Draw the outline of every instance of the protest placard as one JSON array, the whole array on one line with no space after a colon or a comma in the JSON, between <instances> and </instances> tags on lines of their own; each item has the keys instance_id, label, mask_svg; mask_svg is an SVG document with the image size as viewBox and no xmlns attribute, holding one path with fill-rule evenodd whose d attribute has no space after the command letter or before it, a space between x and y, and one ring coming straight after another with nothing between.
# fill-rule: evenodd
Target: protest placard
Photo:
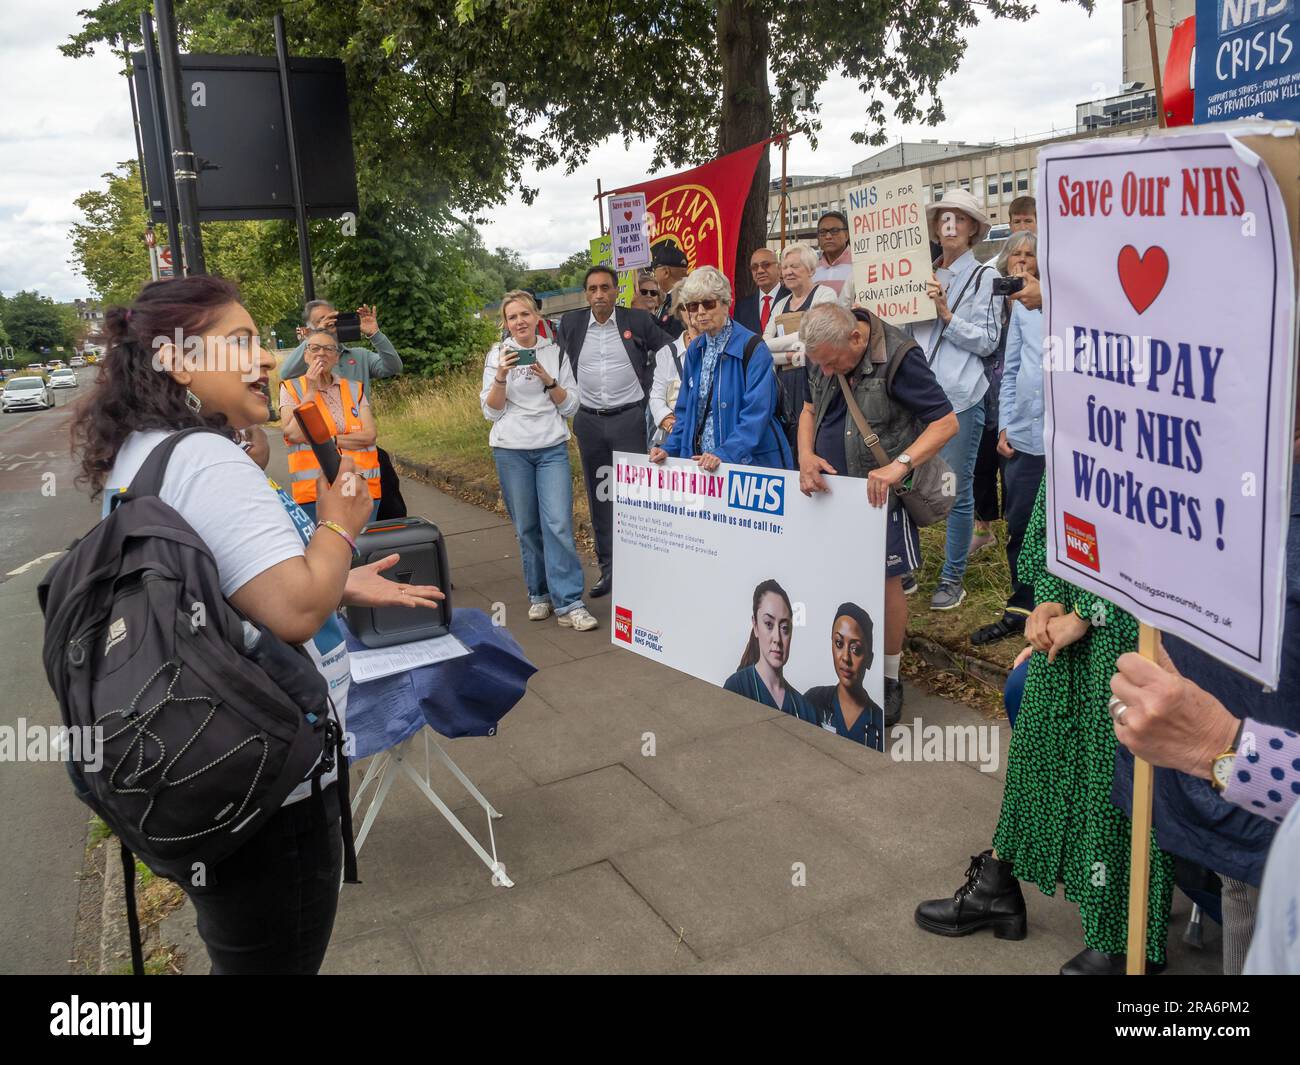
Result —
<instances>
[{"instance_id":1,"label":"protest placard","mask_svg":"<svg viewBox=\"0 0 1300 1065\"><path fill-rule=\"evenodd\" d=\"M936 318L934 301L926 297L925 285L932 275L920 170L880 178L849 191L846 199L854 270L855 301L895 326Z\"/></svg>"},{"instance_id":2,"label":"protest placard","mask_svg":"<svg viewBox=\"0 0 1300 1065\"><path fill-rule=\"evenodd\" d=\"M1194 105L1196 124L1243 118L1300 120L1300 26L1296 25L1296 0L1197 0Z\"/></svg>"},{"instance_id":3,"label":"protest placard","mask_svg":"<svg viewBox=\"0 0 1300 1065\"><path fill-rule=\"evenodd\" d=\"M592 265L613 265L612 238L610 234L589 240L589 250ZM618 270L619 284L619 292L618 303L625 307L630 307L635 294L636 270Z\"/></svg>"},{"instance_id":4,"label":"protest placard","mask_svg":"<svg viewBox=\"0 0 1300 1065\"><path fill-rule=\"evenodd\" d=\"M807 498L800 493L798 472L727 465L706 473L690 460L671 459L658 466L640 454L616 453L613 493L615 590L612 643L627 649L875 748L883 749L883 627L886 510L867 504L865 480L827 476L830 492ZM865 692L860 714L840 692ZM780 707L772 693L785 688Z\"/></svg>"},{"instance_id":5,"label":"protest placard","mask_svg":"<svg viewBox=\"0 0 1300 1065\"><path fill-rule=\"evenodd\" d=\"M611 196L608 201L612 259L613 265L620 270L632 270L648 266L651 262L650 242L645 219L646 203L644 194L636 193L619 196Z\"/></svg>"},{"instance_id":6,"label":"protest placard","mask_svg":"<svg viewBox=\"0 0 1300 1065\"><path fill-rule=\"evenodd\" d=\"M1279 179L1293 189L1300 166L1296 135L1247 137L1240 129L1085 142L1049 147L1040 152L1040 262L1044 293L1045 439L1048 474L1048 569L1077 586L1103 596L1155 628L1176 635L1267 685L1277 683L1291 476L1295 370L1294 192L1281 193Z\"/></svg>"}]
</instances>

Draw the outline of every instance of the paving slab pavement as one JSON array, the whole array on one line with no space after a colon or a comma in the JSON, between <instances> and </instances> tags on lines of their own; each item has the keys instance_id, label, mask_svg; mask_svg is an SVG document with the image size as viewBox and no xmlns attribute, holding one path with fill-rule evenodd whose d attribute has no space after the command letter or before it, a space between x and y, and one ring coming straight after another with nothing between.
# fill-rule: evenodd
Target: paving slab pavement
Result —
<instances>
[{"instance_id":1,"label":"paving slab pavement","mask_svg":"<svg viewBox=\"0 0 1300 1065\"><path fill-rule=\"evenodd\" d=\"M920 932L911 919L917 901L950 893L959 884L970 855L986 847L1000 808L1009 730L1002 721L993 773L973 763L902 761L860 747L611 645L608 598L587 603L603 627L579 634L550 621L530 624L513 533L506 519L408 479L402 486L410 511L435 521L447 536L456 604L505 612L507 626L538 669L521 703L502 720L497 736L442 742L504 817L495 823L496 849L515 887L494 887L487 869L407 780L397 780L360 856L361 885L344 888L325 972L526 972L748 973L777 972L1053 973L1084 945L1075 906L1027 887L1031 935L1017 944L982 934L952 941ZM1219 972L1218 930L1207 928L1206 949L1193 952L1179 941L1189 906L1180 897L1170 938L1171 972ZM988 725L968 708L909 688L906 718L929 724ZM482 841L486 817L436 761L433 785ZM196 950L186 972L203 971L207 960Z\"/></svg>"}]
</instances>

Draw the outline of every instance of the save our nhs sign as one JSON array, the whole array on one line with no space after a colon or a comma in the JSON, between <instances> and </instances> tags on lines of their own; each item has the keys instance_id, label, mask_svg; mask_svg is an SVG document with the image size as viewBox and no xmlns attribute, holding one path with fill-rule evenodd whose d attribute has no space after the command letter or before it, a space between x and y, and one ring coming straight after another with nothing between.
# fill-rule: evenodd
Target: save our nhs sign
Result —
<instances>
[{"instance_id":1,"label":"save our nhs sign","mask_svg":"<svg viewBox=\"0 0 1300 1065\"><path fill-rule=\"evenodd\" d=\"M1296 0L1196 0L1195 119L1196 124L1245 118L1300 120L1300 26L1296 25Z\"/></svg>"}]
</instances>

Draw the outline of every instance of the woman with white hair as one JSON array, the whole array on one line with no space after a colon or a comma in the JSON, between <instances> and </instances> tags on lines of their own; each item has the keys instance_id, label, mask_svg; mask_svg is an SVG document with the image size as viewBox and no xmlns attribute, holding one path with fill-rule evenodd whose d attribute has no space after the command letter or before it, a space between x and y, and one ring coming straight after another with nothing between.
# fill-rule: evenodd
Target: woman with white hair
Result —
<instances>
[{"instance_id":1,"label":"woman with white hair","mask_svg":"<svg viewBox=\"0 0 1300 1065\"><path fill-rule=\"evenodd\" d=\"M997 451L1003 462L1004 506L1007 528L1006 553L1012 580L1012 591L1002 617L971 634L971 643L981 645L1022 633L1035 604L1032 585L1018 578L1018 559L1045 468L1043 378L1043 320L1041 308L1030 309L1021 299L1025 281L1038 278L1036 235L1023 230L1009 237L998 260L998 271L1009 278L1021 278L1023 287L1005 298L1011 318L1007 327L1004 363L998 383L1000 394L997 406Z\"/></svg>"},{"instance_id":2,"label":"woman with white hair","mask_svg":"<svg viewBox=\"0 0 1300 1065\"><path fill-rule=\"evenodd\" d=\"M956 499L947 520L945 559L930 605L931 610L954 610L965 598L963 583L973 534L974 472L985 420L984 396L989 386L983 362L997 351L1001 331L1000 308L994 305L993 285L998 273L992 264L980 264L972 250L987 234L991 223L968 191L952 188L938 201L925 205L931 238L938 241L943 252L935 265L935 279L927 283L927 294L934 303L937 318L931 323L915 323L907 328L922 346L926 360L958 416L959 432L944 446L941 455L956 474Z\"/></svg>"},{"instance_id":3,"label":"woman with white hair","mask_svg":"<svg viewBox=\"0 0 1300 1065\"><path fill-rule=\"evenodd\" d=\"M731 286L725 275L713 266L698 267L681 284L680 301L698 335L687 348L672 430L662 446L651 449L649 459L658 464L668 457L693 458L703 470L714 471L722 462L787 469L793 468L789 443L774 416L777 404L777 386L771 353L761 338L730 318Z\"/></svg>"},{"instance_id":4,"label":"woman with white hair","mask_svg":"<svg viewBox=\"0 0 1300 1065\"><path fill-rule=\"evenodd\" d=\"M775 365L804 365L804 346L800 341L798 331L780 323L781 316L790 313L801 313L823 303L837 301L837 295L832 287L814 282L818 261L817 254L808 246L801 244L790 244L781 254L781 278L791 294L775 305L764 332L764 341L772 352Z\"/></svg>"}]
</instances>

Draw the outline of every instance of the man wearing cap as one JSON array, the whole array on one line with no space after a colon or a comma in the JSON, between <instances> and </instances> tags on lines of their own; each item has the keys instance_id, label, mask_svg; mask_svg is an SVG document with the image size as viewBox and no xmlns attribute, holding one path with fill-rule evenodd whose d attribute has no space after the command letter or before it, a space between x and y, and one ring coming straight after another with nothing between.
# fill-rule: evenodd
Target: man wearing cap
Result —
<instances>
[{"instance_id":1,"label":"man wearing cap","mask_svg":"<svg viewBox=\"0 0 1300 1065\"><path fill-rule=\"evenodd\" d=\"M927 283L927 294L932 300L937 314L933 322L915 323L908 327L924 351L927 363L947 396L959 421L958 433L946 443L940 454L956 474L956 500L947 520L945 559L931 603L931 610L954 610L965 598L963 583L973 530L973 479L985 417L983 400L988 384L983 361L995 353L1000 338L1001 316L992 291L997 272L993 264L979 264L972 250L986 235L991 224L968 190L951 189L941 199L925 206L932 240L938 241L942 252L934 264L934 279Z\"/></svg>"},{"instance_id":2,"label":"man wearing cap","mask_svg":"<svg viewBox=\"0 0 1300 1065\"><path fill-rule=\"evenodd\" d=\"M852 251L849 246L849 232L846 214L835 209L822 215L818 222L817 231L818 244L821 252L813 279L814 283L827 286L836 293L837 301L843 306L848 307L852 305L854 294Z\"/></svg>"},{"instance_id":3,"label":"man wearing cap","mask_svg":"<svg viewBox=\"0 0 1300 1065\"><path fill-rule=\"evenodd\" d=\"M671 292L674 285L688 275L688 259L672 239L655 244L652 249L652 265L654 277L665 297L664 302L655 318L659 327L673 339L680 335L684 328L671 302Z\"/></svg>"},{"instance_id":4,"label":"man wearing cap","mask_svg":"<svg viewBox=\"0 0 1300 1065\"><path fill-rule=\"evenodd\" d=\"M609 594L612 584L612 464L615 451L647 453L646 407L657 351L673 341L646 311L616 306L620 279L609 265L591 266L584 279L584 290L590 309L569 311L560 318L556 340L571 366L578 387L579 407L573 421L588 499L601 576L589 593L593 599Z\"/></svg>"}]
</instances>

